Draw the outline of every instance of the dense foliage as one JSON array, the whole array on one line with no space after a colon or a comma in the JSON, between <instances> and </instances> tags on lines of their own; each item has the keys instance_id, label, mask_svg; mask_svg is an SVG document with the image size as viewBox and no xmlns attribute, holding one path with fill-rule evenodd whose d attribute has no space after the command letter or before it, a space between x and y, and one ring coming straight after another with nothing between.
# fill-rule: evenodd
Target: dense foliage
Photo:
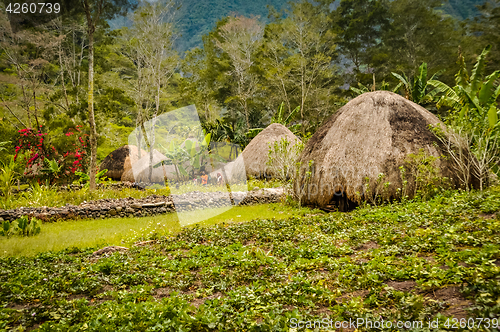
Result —
<instances>
[{"instance_id":1,"label":"dense foliage","mask_svg":"<svg viewBox=\"0 0 500 332\"><path fill-rule=\"evenodd\" d=\"M446 193L424 203L416 201L373 208L366 208L347 213L324 214L316 212L283 220L260 220L239 224L223 224L210 228L193 227L171 235L161 237L145 246L134 247L129 252L93 257L91 248L85 250L71 249L61 252L44 253L34 257L5 257L0 260L0 273L2 280L0 287L0 326L5 329L34 326L41 331L100 331L209 330L238 331L245 330L274 331L292 327L290 319L321 319L329 315L334 322L352 319L419 320L426 325L429 319L439 319L442 328L453 311L456 318L465 317L465 311L449 305L468 304L471 317L500 318L500 309L497 300L500 295L500 248L498 244L500 220L500 191L496 188L485 192L463 193Z\"/></svg>"},{"instance_id":2,"label":"dense foliage","mask_svg":"<svg viewBox=\"0 0 500 332\"><path fill-rule=\"evenodd\" d=\"M194 5L184 1L179 9L170 2L164 5L162 17L168 32L162 35L166 45L176 45L177 51L172 49L161 65L170 72L157 77L169 77L154 84L154 75L145 69L148 61L140 51L141 18L151 14L152 6L140 5L126 27L110 31L105 21L96 22L94 61L94 103L99 161L117 146L125 144L133 128L161 113L189 104L197 105L205 129L212 132L213 140L227 140L244 146L248 141L247 131L252 128L263 128L271 122L280 104L284 103L284 119L300 107L288 122L290 126L300 126L299 136L308 138L321 123L350 97L349 85L362 84L368 90L394 88L399 82L392 72L413 82L419 66L425 61L430 77L438 72L437 78L450 86L453 82L453 75L459 68L455 61L459 45L468 64L488 44L492 45L486 68L486 75L498 69L498 1L491 1L477 8L477 13L466 13L476 2L449 2L444 5L438 0L398 1L372 0L335 2L325 0L318 3L296 2L285 6L279 1L272 2L268 10L259 1L246 5L220 1ZM17 131L42 126L50 137L60 136L78 125L90 135L88 109L88 33L84 16L64 17L36 28L13 31L3 10L0 19L2 39L0 51L0 78L1 158L15 154ZM436 111L435 100L428 100L426 107ZM462 14L447 16L451 8ZM147 45L159 45L158 40ZM179 48L188 51L181 55ZM147 33L148 38L159 38Z\"/></svg>"}]
</instances>

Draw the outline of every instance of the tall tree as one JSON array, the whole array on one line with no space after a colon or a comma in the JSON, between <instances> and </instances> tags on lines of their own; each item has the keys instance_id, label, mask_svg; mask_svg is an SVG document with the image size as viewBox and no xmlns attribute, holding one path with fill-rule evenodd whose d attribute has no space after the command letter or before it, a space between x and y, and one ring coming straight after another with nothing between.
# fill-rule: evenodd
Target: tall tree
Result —
<instances>
[{"instance_id":1,"label":"tall tree","mask_svg":"<svg viewBox=\"0 0 500 332\"><path fill-rule=\"evenodd\" d=\"M94 36L97 28L105 24L105 20L108 20L120 15L125 16L129 9L135 9L136 3L132 0L80 0L82 5L86 20L88 41L88 103L88 118L90 129L90 144L91 150L89 182L89 190L95 190L96 186L97 156L97 135L94 108Z\"/></svg>"},{"instance_id":2,"label":"tall tree","mask_svg":"<svg viewBox=\"0 0 500 332\"><path fill-rule=\"evenodd\" d=\"M441 77L447 82L454 77L450 74L454 72L456 53L461 40L461 33L459 24L451 17L444 17L438 10L443 2L439 0L396 0L390 3L390 11L391 27L382 36L383 47L386 54L384 62L377 64L383 68L387 68L387 76L391 72L403 72L409 75L417 71L422 62L426 62L432 71L447 70Z\"/></svg>"},{"instance_id":3,"label":"tall tree","mask_svg":"<svg viewBox=\"0 0 500 332\"><path fill-rule=\"evenodd\" d=\"M54 81L55 76L53 71L54 67L50 61L54 59L58 43L61 38L55 38L52 32L45 29L32 29L13 32L8 22L3 21L8 24L3 26L3 37L0 41L0 50L1 60L6 61L2 64L7 67L4 73L9 74L8 83L0 85L1 91L0 100L2 106L6 108L13 117L15 126L19 125L25 128L38 128L40 124L40 112L48 98L40 98L48 94L47 86Z\"/></svg>"},{"instance_id":4,"label":"tall tree","mask_svg":"<svg viewBox=\"0 0 500 332\"><path fill-rule=\"evenodd\" d=\"M331 110L330 98L335 76L335 68L333 64L336 48L333 40L334 36L330 29L330 20L321 10L321 8L308 2L294 3L287 17L269 25L266 29L265 43L262 49L261 60L264 74L271 88L270 94L274 93L281 99L278 104L284 101L287 106L289 115L296 106L300 107L300 120L302 124L302 133L305 134L306 128L311 122L317 122L316 116L321 117Z\"/></svg>"},{"instance_id":5,"label":"tall tree","mask_svg":"<svg viewBox=\"0 0 500 332\"><path fill-rule=\"evenodd\" d=\"M236 101L242 110L245 117L247 130L251 128L249 117L250 110L249 107L249 100L256 94L259 89L259 82L258 77L254 72L254 56L256 51L260 45L263 33L263 27L257 18L249 18L240 16L230 17L226 24L219 29L219 39L215 41L217 46L227 54L231 60L232 68L231 74L234 80L234 93L232 99Z\"/></svg>"},{"instance_id":6,"label":"tall tree","mask_svg":"<svg viewBox=\"0 0 500 332\"><path fill-rule=\"evenodd\" d=\"M152 180L153 162L153 156L155 141L155 126L157 117L160 112L160 98L162 93L162 89L166 89L168 83L176 71L179 62L177 54L173 47L174 37L174 23L173 19L176 8L173 1L167 0L150 3L145 1L141 7L141 10L134 15L134 25L133 29L135 36L133 45L137 59L138 73L144 76L140 79L150 79L149 85L153 88L154 104L153 113L151 119L151 126L148 137L150 158L149 167L149 179Z\"/></svg>"},{"instance_id":7,"label":"tall tree","mask_svg":"<svg viewBox=\"0 0 500 332\"><path fill-rule=\"evenodd\" d=\"M195 103L203 112L202 114L205 121L212 122L220 115L221 108L217 100L217 93L219 81L214 77L218 75L217 69L210 65L210 52L206 47L203 49L197 48L186 53L182 66L182 72L185 74L180 83L180 89L185 103L190 104Z\"/></svg>"},{"instance_id":8,"label":"tall tree","mask_svg":"<svg viewBox=\"0 0 500 332\"><path fill-rule=\"evenodd\" d=\"M388 1L384 0L341 0L338 6L330 15L333 21L333 29L336 34L336 42L342 55L352 63L356 71L359 72L362 65L369 65L371 61L372 49L380 43L380 39L383 33L387 28L389 23L388 6ZM324 4L331 6L332 1L325 1Z\"/></svg>"}]
</instances>

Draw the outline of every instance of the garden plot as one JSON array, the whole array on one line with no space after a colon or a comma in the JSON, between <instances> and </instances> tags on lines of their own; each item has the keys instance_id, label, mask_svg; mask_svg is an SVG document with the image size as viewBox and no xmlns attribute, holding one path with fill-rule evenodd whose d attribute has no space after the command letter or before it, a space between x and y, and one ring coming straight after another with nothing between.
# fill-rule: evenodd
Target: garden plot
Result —
<instances>
[{"instance_id":1,"label":"garden plot","mask_svg":"<svg viewBox=\"0 0 500 332\"><path fill-rule=\"evenodd\" d=\"M312 210L282 219L262 218L240 223L223 223L209 227L188 227L175 234L138 238L143 244L125 251L96 256L91 255L98 247L42 253L34 257L9 257L0 259L0 299L3 305L0 311L0 323L5 329L34 327L41 331L118 330L150 331L155 330L238 331L249 330L272 331L287 331L299 322L313 322L325 319L332 323L352 320L404 322L437 322L442 330L491 330L495 319L499 318L500 234L500 190L496 188L480 193L446 192L426 202L412 201L378 207L360 208L348 213L324 213ZM479 318L489 318L489 329L484 324L478 329ZM453 317L459 322L458 329L452 329ZM470 327L459 328L467 317ZM365 325L357 327L359 331L371 331ZM273 213L279 215L280 208Z\"/></svg>"}]
</instances>

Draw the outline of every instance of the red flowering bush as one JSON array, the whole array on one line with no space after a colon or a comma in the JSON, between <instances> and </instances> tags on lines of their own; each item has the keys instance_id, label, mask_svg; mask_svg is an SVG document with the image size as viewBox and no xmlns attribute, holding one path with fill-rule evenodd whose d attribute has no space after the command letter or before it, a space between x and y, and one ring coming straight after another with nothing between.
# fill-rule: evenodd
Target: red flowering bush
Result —
<instances>
[{"instance_id":1,"label":"red flowering bush","mask_svg":"<svg viewBox=\"0 0 500 332\"><path fill-rule=\"evenodd\" d=\"M33 128L26 128L19 131L18 143L16 147L14 160L21 156L22 163L25 163L25 170L24 175L38 180L48 180L52 183L65 180L70 181L76 177L75 172L84 172L84 160L87 153L88 139L86 134L81 133L81 125L74 128L69 128L65 134L57 139L57 148L52 140L48 140L48 133L44 131L42 125L38 130Z\"/></svg>"}]
</instances>

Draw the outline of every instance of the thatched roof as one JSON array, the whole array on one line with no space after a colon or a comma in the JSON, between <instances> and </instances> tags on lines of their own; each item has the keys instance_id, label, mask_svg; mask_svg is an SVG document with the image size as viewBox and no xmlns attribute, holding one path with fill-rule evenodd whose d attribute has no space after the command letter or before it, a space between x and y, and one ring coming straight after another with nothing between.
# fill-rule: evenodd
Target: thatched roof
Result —
<instances>
[{"instance_id":1,"label":"thatched roof","mask_svg":"<svg viewBox=\"0 0 500 332\"><path fill-rule=\"evenodd\" d=\"M149 152L146 152L141 159L134 163L130 169L123 173L121 180L122 181L153 183L164 183L164 175L163 170L164 168L168 179L176 179L175 170L174 165L166 165L162 167L154 168L153 169L151 182L149 178L149 173L150 157ZM168 160L168 158L156 150L153 150L153 166L163 161Z\"/></svg>"},{"instance_id":2,"label":"thatched roof","mask_svg":"<svg viewBox=\"0 0 500 332\"><path fill-rule=\"evenodd\" d=\"M237 184L246 184L246 177L244 160L241 154L235 160L223 165L224 171L226 174L227 180L230 185ZM223 175L222 167L221 167L209 173L212 178L215 179L217 178L217 174L220 173Z\"/></svg>"},{"instance_id":3,"label":"thatched roof","mask_svg":"<svg viewBox=\"0 0 500 332\"><path fill-rule=\"evenodd\" d=\"M300 157L301 166L299 177L295 184L295 192L300 195L303 203L323 207L334 205L340 206L341 210L352 208L355 203L372 197L376 190L388 199L396 199L401 196L397 189L402 187L402 182L400 166L409 167L405 160L409 154L418 155L421 148L426 153L435 157L446 155L445 149L438 139L429 128L430 124L442 124L438 118L422 107L394 93L385 91L377 91L363 94L350 101L324 123L307 143ZM451 159L442 158L436 161L441 176L449 177L451 186L459 186L459 179ZM408 181L407 189L410 196L414 189L411 174L405 174ZM313 165L308 179L307 173L308 164L312 159ZM377 184L376 180L381 172L385 177ZM369 180L369 188L366 192L367 176ZM391 183L384 189L386 182Z\"/></svg>"},{"instance_id":4,"label":"thatched roof","mask_svg":"<svg viewBox=\"0 0 500 332\"><path fill-rule=\"evenodd\" d=\"M288 128L283 125L277 123L273 123L266 128L251 140L251 141L243 151L242 153L244 160L247 176L252 176L256 178L261 178L265 176L273 176L272 172L267 165L269 158L269 153L270 145L274 144L274 142L279 141L283 138L285 138L290 142L296 142L301 140L293 134Z\"/></svg>"},{"instance_id":5,"label":"thatched roof","mask_svg":"<svg viewBox=\"0 0 500 332\"><path fill-rule=\"evenodd\" d=\"M124 172L131 168L134 163L139 160L138 154L138 150L137 146L133 145L124 145L107 155L101 164L100 167L101 170L106 169L108 170L105 175L110 178L114 180L120 180ZM141 156L145 155L147 152L141 149Z\"/></svg>"}]
</instances>

